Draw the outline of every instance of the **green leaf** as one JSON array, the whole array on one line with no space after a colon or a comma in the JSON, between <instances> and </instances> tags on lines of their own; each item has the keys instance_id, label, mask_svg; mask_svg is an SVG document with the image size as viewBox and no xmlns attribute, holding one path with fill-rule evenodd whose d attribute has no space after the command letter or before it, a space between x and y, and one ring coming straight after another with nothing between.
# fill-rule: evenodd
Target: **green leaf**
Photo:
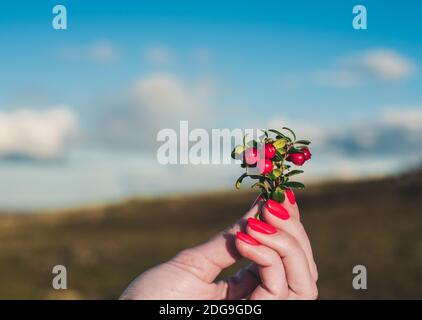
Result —
<instances>
[{"instance_id":1,"label":"green leaf","mask_svg":"<svg viewBox=\"0 0 422 320\"><path fill-rule=\"evenodd\" d=\"M252 179L257 179L261 182L267 182L271 187L272 183L272 180L268 177L266 177L262 175L249 175L247 176L251 178Z\"/></svg>"},{"instance_id":2,"label":"green leaf","mask_svg":"<svg viewBox=\"0 0 422 320\"><path fill-rule=\"evenodd\" d=\"M268 193L269 191L268 187L265 183L259 182L257 182L251 186L251 188L258 187L259 187L264 190Z\"/></svg>"},{"instance_id":3,"label":"green leaf","mask_svg":"<svg viewBox=\"0 0 422 320\"><path fill-rule=\"evenodd\" d=\"M273 144L274 147L278 150L278 149L282 149L287 143L288 142L284 139L277 139Z\"/></svg>"},{"instance_id":4,"label":"green leaf","mask_svg":"<svg viewBox=\"0 0 422 320\"><path fill-rule=\"evenodd\" d=\"M284 202L285 198L285 196L284 192L281 188L277 187L275 191L271 193L271 199L276 201L280 203Z\"/></svg>"},{"instance_id":5,"label":"green leaf","mask_svg":"<svg viewBox=\"0 0 422 320\"><path fill-rule=\"evenodd\" d=\"M300 153L301 151L301 150L292 146L292 148L291 146L288 152L289 154L296 153Z\"/></svg>"},{"instance_id":6,"label":"green leaf","mask_svg":"<svg viewBox=\"0 0 422 320\"><path fill-rule=\"evenodd\" d=\"M282 161L284 158L282 154L279 150L276 150L276 154L273 159L275 161Z\"/></svg>"},{"instance_id":7,"label":"green leaf","mask_svg":"<svg viewBox=\"0 0 422 320\"><path fill-rule=\"evenodd\" d=\"M299 182L293 181L288 181L290 182L285 182L283 185L290 188L299 189L304 189L305 187L305 185Z\"/></svg>"},{"instance_id":8,"label":"green leaf","mask_svg":"<svg viewBox=\"0 0 422 320\"><path fill-rule=\"evenodd\" d=\"M235 184L236 188L236 189L240 189L240 185L242 182L244 178L248 176L246 173L243 173L237 180Z\"/></svg>"},{"instance_id":9,"label":"green leaf","mask_svg":"<svg viewBox=\"0 0 422 320\"><path fill-rule=\"evenodd\" d=\"M237 154L242 154L245 150L244 146L240 145L238 145L234 148L234 152Z\"/></svg>"},{"instance_id":10,"label":"green leaf","mask_svg":"<svg viewBox=\"0 0 422 320\"><path fill-rule=\"evenodd\" d=\"M287 127L283 127L282 129L289 131L292 135L293 136L293 140L296 140L296 136L293 130Z\"/></svg>"},{"instance_id":11,"label":"green leaf","mask_svg":"<svg viewBox=\"0 0 422 320\"><path fill-rule=\"evenodd\" d=\"M268 131L276 134L277 135L284 136L282 133L274 129L269 129Z\"/></svg>"},{"instance_id":12,"label":"green leaf","mask_svg":"<svg viewBox=\"0 0 422 320\"><path fill-rule=\"evenodd\" d=\"M282 171L278 169L274 169L272 172L272 175L276 177L277 178L281 176L282 175Z\"/></svg>"},{"instance_id":13,"label":"green leaf","mask_svg":"<svg viewBox=\"0 0 422 320\"><path fill-rule=\"evenodd\" d=\"M287 141L291 141L290 137L289 137L277 130L273 129L269 129L268 131L273 133L276 134L276 139L286 139Z\"/></svg>"},{"instance_id":14,"label":"green leaf","mask_svg":"<svg viewBox=\"0 0 422 320\"><path fill-rule=\"evenodd\" d=\"M307 140L299 140L294 143L298 144L307 145L311 144L311 141Z\"/></svg>"},{"instance_id":15,"label":"green leaf","mask_svg":"<svg viewBox=\"0 0 422 320\"><path fill-rule=\"evenodd\" d=\"M231 157L234 159L238 159L239 161L242 157L242 155L245 149L244 146L240 145L237 145L233 150L231 154Z\"/></svg>"},{"instance_id":16,"label":"green leaf","mask_svg":"<svg viewBox=\"0 0 422 320\"><path fill-rule=\"evenodd\" d=\"M293 170L291 171L286 174L285 173L285 177L289 177L295 175L300 174L304 172L303 170Z\"/></svg>"},{"instance_id":17,"label":"green leaf","mask_svg":"<svg viewBox=\"0 0 422 320\"><path fill-rule=\"evenodd\" d=\"M267 178L264 181L265 186L266 184L266 188L267 192L271 192L269 191L272 190L273 186L273 181L271 179Z\"/></svg>"}]
</instances>

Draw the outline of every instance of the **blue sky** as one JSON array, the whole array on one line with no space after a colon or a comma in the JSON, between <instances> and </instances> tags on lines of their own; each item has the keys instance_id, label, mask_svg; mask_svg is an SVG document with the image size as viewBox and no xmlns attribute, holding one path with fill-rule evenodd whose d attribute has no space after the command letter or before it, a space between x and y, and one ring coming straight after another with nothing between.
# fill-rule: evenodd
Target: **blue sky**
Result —
<instances>
[{"instance_id":1,"label":"blue sky","mask_svg":"<svg viewBox=\"0 0 422 320\"><path fill-rule=\"evenodd\" d=\"M185 191L230 188L239 168L206 167L210 179L206 186L198 184L193 177L200 168L161 168L155 162L157 131L163 127L176 127L179 120L190 120L193 126L208 128L265 127L275 123L291 125L315 142L316 159L309 169L309 179L348 178L391 173L418 164L421 154L420 129L422 125L422 96L420 67L422 63L422 4L414 1L403 1L394 5L379 1L229 1L60 1L67 9L68 29L59 31L51 28L53 1L25 1L0 3L0 122L5 129L1 133L7 137L0 141L0 207L28 208L69 206L118 199L129 196L178 193L163 182L166 174L184 182ZM368 11L368 30L352 29L352 7L363 3ZM26 146L22 139L22 121L35 131ZM38 141L37 125L50 127L47 141ZM157 98L180 101L173 104L156 106ZM28 161L15 161L17 155L25 157ZM397 159L397 153L406 153L403 158ZM22 110L30 113L20 117ZM363 164L366 169L355 170ZM391 140L398 149L391 148Z\"/></svg>"}]
</instances>

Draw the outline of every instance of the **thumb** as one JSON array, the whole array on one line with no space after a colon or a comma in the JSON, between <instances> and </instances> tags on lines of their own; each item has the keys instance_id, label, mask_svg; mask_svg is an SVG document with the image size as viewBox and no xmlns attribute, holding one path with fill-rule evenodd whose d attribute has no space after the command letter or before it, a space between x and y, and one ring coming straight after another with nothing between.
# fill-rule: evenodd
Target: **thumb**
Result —
<instances>
[{"instance_id":1,"label":"thumb","mask_svg":"<svg viewBox=\"0 0 422 320\"><path fill-rule=\"evenodd\" d=\"M172 259L173 262L180 264L186 269L189 269L190 272L205 282L210 283L214 281L221 271L234 263L241 258L235 246L235 235L237 231L244 230L246 226L248 218L253 216L258 213L262 204L262 199L258 197L249 211L232 225L225 230L221 232L207 242L191 248L181 251L177 256Z\"/></svg>"}]
</instances>

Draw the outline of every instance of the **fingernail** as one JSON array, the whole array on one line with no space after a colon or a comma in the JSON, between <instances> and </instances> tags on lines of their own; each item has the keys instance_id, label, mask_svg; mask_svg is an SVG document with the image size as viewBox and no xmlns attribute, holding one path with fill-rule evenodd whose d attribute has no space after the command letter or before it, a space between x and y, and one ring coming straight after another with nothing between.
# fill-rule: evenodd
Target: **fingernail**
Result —
<instances>
[{"instance_id":1,"label":"fingernail","mask_svg":"<svg viewBox=\"0 0 422 320\"><path fill-rule=\"evenodd\" d=\"M259 242L250 236L240 231L236 233L236 237L240 240L241 240L248 244L257 246L258 244L259 246Z\"/></svg>"},{"instance_id":2,"label":"fingernail","mask_svg":"<svg viewBox=\"0 0 422 320\"><path fill-rule=\"evenodd\" d=\"M290 216L288 211L278 202L274 200L270 199L268 199L266 203L266 207L269 212L275 216L283 220L285 220L289 219Z\"/></svg>"},{"instance_id":3,"label":"fingernail","mask_svg":"<svg viewBox=\"0 0 422 320\"><path fill-rule=\"evenodd\" d=\"M285 192L288 199L291 204L294 205L296 201L295 200L295 196L294 192L290 189L287 189L286 192Z\"/></svg>"},{"instance_id":4,"label":"fingernail","mask_svg":"<svg viewBox=\"0 0 422 320\"><path fill-rule=\"evenodd\" d=\"M250 228L258 232L265 234L272 234L276 233L277 229L272 226L262 221L258 220L254 218L248 218L248 224Z\"/></svg>"}]
</instances>

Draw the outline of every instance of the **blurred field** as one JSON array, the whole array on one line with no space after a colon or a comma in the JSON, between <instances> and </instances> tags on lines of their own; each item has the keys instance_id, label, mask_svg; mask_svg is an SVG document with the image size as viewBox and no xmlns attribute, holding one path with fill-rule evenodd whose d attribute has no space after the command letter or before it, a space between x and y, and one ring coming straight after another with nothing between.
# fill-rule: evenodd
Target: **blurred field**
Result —
<instances>
[{"instance_id":1,"label":"blurred field","mask_svg":"<svg viewBox=\"0 0 422 320\"><path fill-rule=\"evenodd\" d=\"M256 195L251 192L234 191L226 194L221 193L180 198L145 200L133 200L103 207L82 209L61 212L14 215L4 212L0 217L0 299L18 298L29 299L76 298L89 299L116 298L135 276L146 269L171 257L181 249L202 242L231 223L245 211ZM297 195L300 205L304 222L312 241L320 274L319 286L321 298L355 298L359 299L378 298L422 298L422 172L417 172L399 177L351 183L335 183L310 187ZM51 288L51 268L57 264L67 265L69 290L59 292ZM368 270L368 291L356 291L352 289L352 267L358 264L366 265Z\"/></svg>"}]
</instances>

